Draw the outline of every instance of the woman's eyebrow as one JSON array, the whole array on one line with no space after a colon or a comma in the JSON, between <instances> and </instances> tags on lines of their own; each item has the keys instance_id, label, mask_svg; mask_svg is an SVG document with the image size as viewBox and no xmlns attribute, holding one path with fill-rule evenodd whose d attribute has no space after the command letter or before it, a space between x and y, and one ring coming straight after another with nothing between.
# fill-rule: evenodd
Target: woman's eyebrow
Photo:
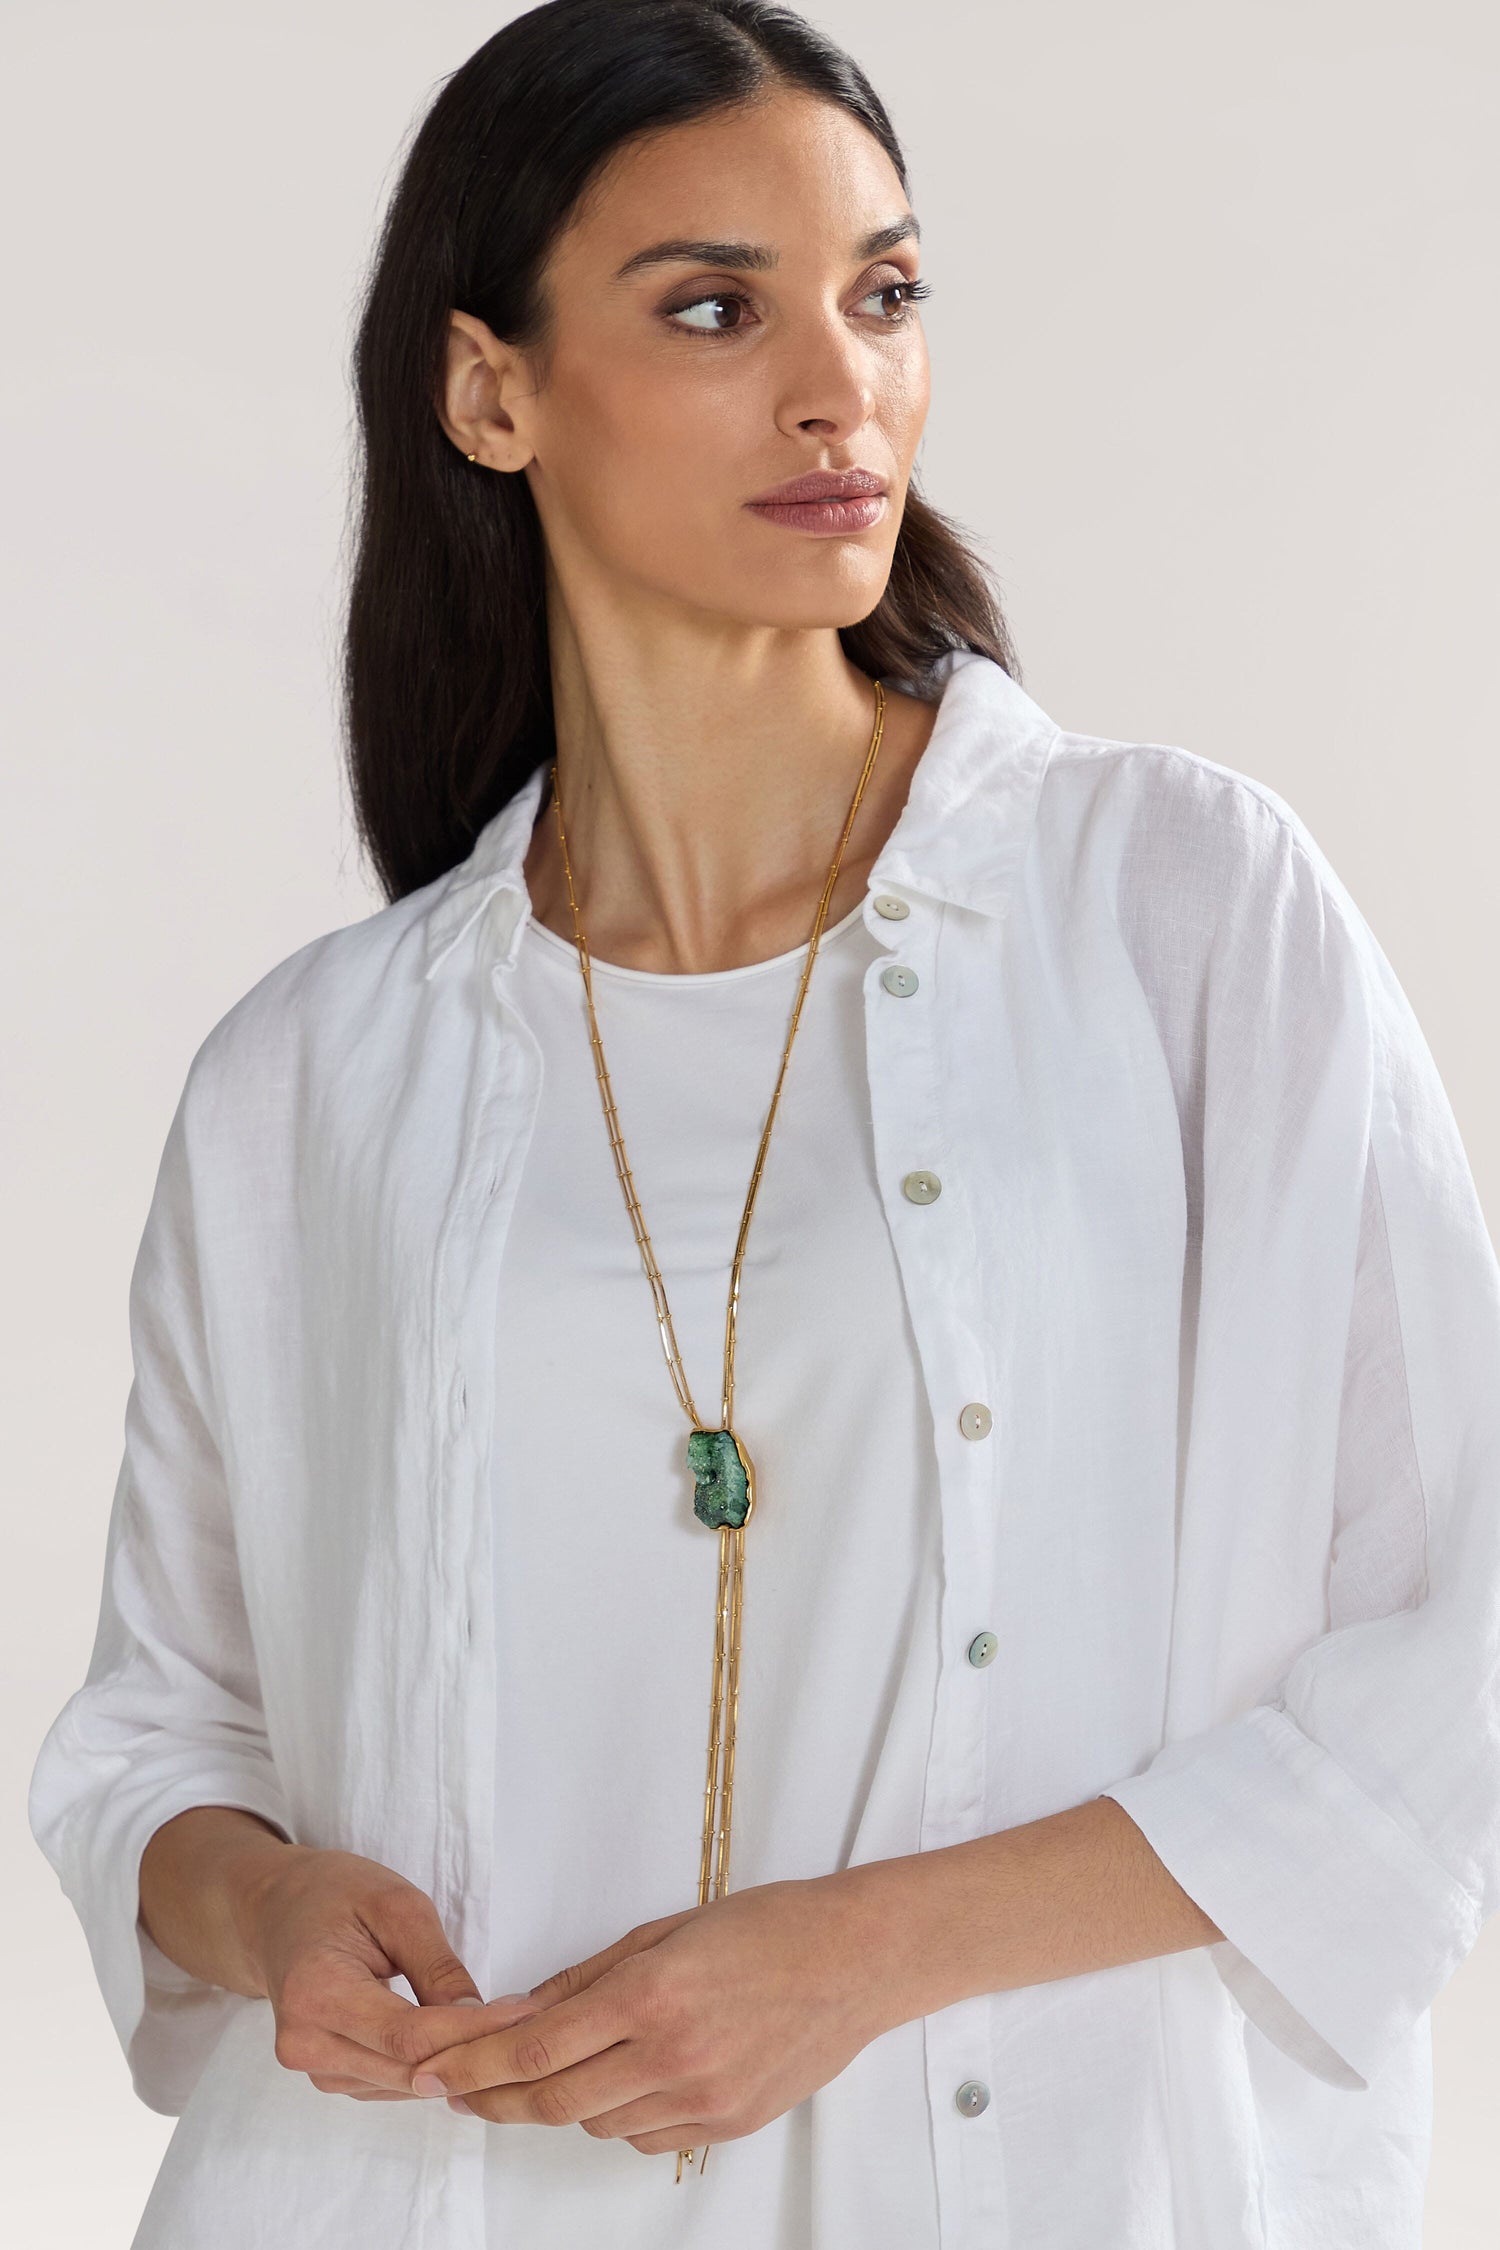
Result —
<instances>
[{"instance_id":1,"label":"woman's eyebrow","mask_svg":"<svg viewBox=\"0 0 1500 2250\"><path fill-rule=\"evenodd\" d=\"M612 276L618 282L643 269L667 262L688 262L744 270L770 270L778 264L778 254L767 246L735 241L671 237L635 252ZM920 240L920 228L914 213L908 213L865 236L853 246L855 258L869 259L907 239Z\"/></svg>"}]
</instances>

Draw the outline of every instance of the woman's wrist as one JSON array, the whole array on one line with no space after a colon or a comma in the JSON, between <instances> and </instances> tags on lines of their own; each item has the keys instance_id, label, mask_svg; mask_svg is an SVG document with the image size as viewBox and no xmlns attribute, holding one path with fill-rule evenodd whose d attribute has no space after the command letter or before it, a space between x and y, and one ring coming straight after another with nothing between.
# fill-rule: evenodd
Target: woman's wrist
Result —
<instances>
[{"instance_id":1,"label":"woman's wrist","mask_svg":"<svg viewBox=\"0 0 1500 2250\"><path fill-rule=\"evenodd\" d=\"M139 1909L141 1922L162 1953L189 1973L246 1997L265 1997L267 1987L260 1960L259 1909L268 1883L283 1871L289 1855L303 1856L308 1848L294 1845L258 1816L233 1806L193 1807L165 1822L148 1840L139 1869Z\"/></svg>"},{"instance_id":2,"label":"woman's wrist","mask_svg":"<svg viewBox=\"0 0 1500 2250\"><path fill-rule=\"evenodd\" d=\"M933 2011L960 1995L941 1989L943 1947L939 1939L943 1910L937 1897L939 1873L932 1854L915 1854L859 1864L828 1878L843 1891L862 1964L861 1978L872 2005L873 2037Z\"/></svg>"},{"instance_id":3,"label":"woman's wrist","mask_svg":"<svg viewBox=\"0 0 1500 2250\"><path fill-rule=\"evenodd\" d=\"M938 1849L864 1864L843 1872L869 1954L876 2001L885 2029L975 1996L1049 1981L1216 1942L1224 1934L1170 1874L1133 1820L1110 1797L1100 1797L1018 1826Z\"/></svg>"},{"instance_id":4,"label":"woman's wrist","mask_svg":"<svg viewBox=\"0 0 1500 2250\"><path fill-rule=\"evenodd\" d=\"M268 1831L262 1839L248 1838L232 1850L223 1867L222 1888L226 1914L237 1952L242 1979L234 1988L257 1997L266 1997L268 1989L265 1961L265 1912L269 1894L294 1862L320 1856L316 1847L293 1844Z\"/></svg>"}]
</instances>

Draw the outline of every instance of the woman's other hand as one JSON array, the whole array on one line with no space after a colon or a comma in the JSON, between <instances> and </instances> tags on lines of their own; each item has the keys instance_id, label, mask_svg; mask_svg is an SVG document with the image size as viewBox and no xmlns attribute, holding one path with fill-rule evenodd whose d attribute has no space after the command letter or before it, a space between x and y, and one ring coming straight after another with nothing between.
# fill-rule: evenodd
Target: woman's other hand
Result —
<instances>
[{"instance_id":1,"label":"woman's other hand","mask_svg":"<svg viewBox=\"0 0 1500 2250\"><path fill-rule=\"evenodd\" d=\"M276 2017L275 2055L285 2067L303 2071L319 2090L366 2100L411 2100L411 2068L444 2047L519 2022L539 2006L524 1995L484 2003L467 1970L450 1949L436 1906L419 1887L380 1863L347 1851L296 1848L259 1868L240 1905L247 1944L260 1968ZM392 1992L385 1980L404 1974L420 2005Z\"/></svg>"},{"instance_id":2,"label":"woman's other hand","mask_svg":"<svg viewBox=\"0 0 1500 2250\"><path fill-rule=\"evenodd\" d=\"M277 2061L305 2073L319 2090L365 2099L411 2099L411 2069L434 2053L537 2012L538 2003L523 1995L484 2004L468 1971L451 1949L434 1903L421 1889L385 1865L355 1853L294 1844L254 1815L235 1807L193 1807L163 1824L148 1841L140 1869L140 1919L167 1957L210 1983L273 2003ZM419 2005L388 1989L397 1974L406 1977Z\"/></svg>"}]
</instances>

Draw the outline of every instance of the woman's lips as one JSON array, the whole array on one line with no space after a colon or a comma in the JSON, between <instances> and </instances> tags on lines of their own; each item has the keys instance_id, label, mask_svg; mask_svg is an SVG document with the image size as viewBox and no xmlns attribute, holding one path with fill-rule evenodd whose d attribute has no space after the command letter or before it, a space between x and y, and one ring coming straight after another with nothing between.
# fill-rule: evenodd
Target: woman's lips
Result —
<instances>
[{"instance_id":1,"label":"woman's lips","mask_svg":"<svg viewBox=\"0 0 1500 2250\"><path fill-rule=\"evenodd\" d=\"M886 504L885 494L877 493L844 499L827 499L811 501L746 503L750 511L765 519L795 529L822 535L859 532L871 527L879 520Z\"/></svg>"}]
</instances>

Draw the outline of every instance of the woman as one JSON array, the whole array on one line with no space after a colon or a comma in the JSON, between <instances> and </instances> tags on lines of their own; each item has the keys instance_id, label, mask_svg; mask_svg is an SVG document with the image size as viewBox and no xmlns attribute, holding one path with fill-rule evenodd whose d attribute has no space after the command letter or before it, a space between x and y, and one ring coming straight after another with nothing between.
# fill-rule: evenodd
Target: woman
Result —
<instances>
[{"instance_id":1,"label":"woman","mask_svg":"<svg viewBox=\"0 0 1500 2250\"><path fill-rule=\"evenodd\" d=\"M203 1041L173 1121L131 1291L135 1371L93 1664L41 1749L32 1822L79 1913L141 2098L180 2118L136 2244L808 2246L1417 2245L1429 2118L1429 2005L1497 1901L1500 1280L1456 1128L1420 1031L1375 939L1298 816L1265 786L1185 750L1067 734L1027 696L981 568L911 481L929 396L916 227L890 122L858 69L796 15L749 0L556 0L512 22L447 82L413 143L385 229L357 344L366 477L347 655L354 799L389 904L276 965Z\"/></svg>"}]
</instances>

